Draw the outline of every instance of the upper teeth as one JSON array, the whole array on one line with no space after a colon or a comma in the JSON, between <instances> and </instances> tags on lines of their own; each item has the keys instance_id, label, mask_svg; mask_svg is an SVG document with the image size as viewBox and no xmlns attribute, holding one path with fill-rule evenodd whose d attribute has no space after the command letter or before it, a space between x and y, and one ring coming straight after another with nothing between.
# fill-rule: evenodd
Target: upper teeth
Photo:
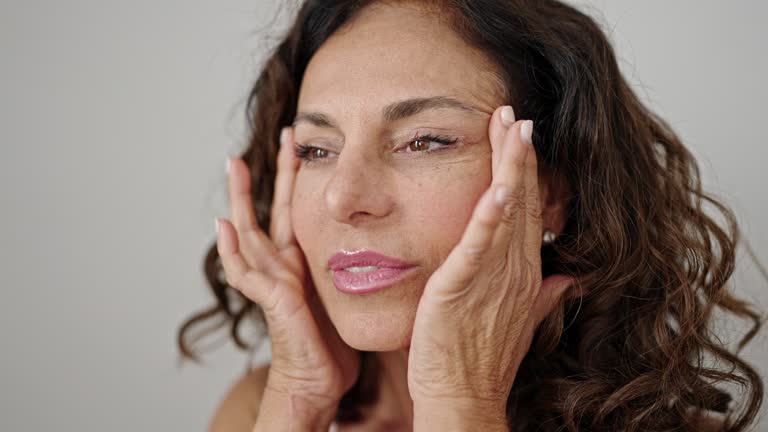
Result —
<instances>
[{"instance_id":1,"label":"upper teeth","mask_svg":"<svg viewBox=\"0 0 768 432\"><path fill-rule=\"evenodd\" d=\"M356 267L348 267L343 270L345 270L349 272L364 272L376 270L379 268L376 266L358 266Z\"/></svg>"}]
</instances>

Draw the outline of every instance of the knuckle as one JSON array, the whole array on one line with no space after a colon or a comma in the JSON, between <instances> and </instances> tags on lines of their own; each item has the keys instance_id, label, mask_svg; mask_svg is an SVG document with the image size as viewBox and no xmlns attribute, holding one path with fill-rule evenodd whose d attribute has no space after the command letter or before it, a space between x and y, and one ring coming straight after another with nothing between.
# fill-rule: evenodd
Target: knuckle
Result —
<instances>
[{"instance_id":1,"label":"knuckle","mask_svg":"<svg viewBox=\"0 0 768 432\"><path fill-rule=\"evenodd\" d=\"M254 223L246 223L239 227L235 227L238 234L242 236L246 235L251 236L259 236L261 231L258 225Z\"/></svg>"},{"instance_id":2,"label":"knuckle","mask_svg":"<svg viewBox=\"0 0 768 432\"><path fill-rule=\"evenodd\" d=\"M522 208L525 206L527 199L527 192L523 187L519 187L510 195L510 202L514 208Z\"/></svg>"},{"instance_id":3,"label":"knuckle","mask_svg":"<svg viewBox=\"0 0 768 432\"><path fill-rule=\"evenodd\" d=\"M541 219L542 215L542 211L538 196L537 190L533 189L528 192L526 201L525 206L527 213L527 215L535 220Z\"/></svg>"},{"instance_id":4,"label":"knuckle","mask_svg":"<svg viewBox=\"0 0 768 432\"><path fill-rule=\"evenodd\" d=\"M497 221L495 217L486 211L478 211L475 217L478 225L485 230L493 229L496 225Z\"/></svg>"},{"instance_id":5,"label":"knuckle","mask_svg":"<svg viewBox=\"0 0 768 432\"><path fill-rule=\"evenodd\" d=\"M502 219L504 224L512 224L517 216L519 210L525 208L526 204L526 192L522 188L518 188L511 193L507 204L504 208Z\"/></svg>"},{"instance_id":6,"label":"knuckle","mask_svg":"<svg viewBox=\"0 0 768 432\"><path fill-rule=\"evenodd\" d=\"M463 249L463 253L465 262L467 263L469 267L474 268L478 267L482 264L485 253L485 248L477 246L468 246Z\"/></svg>"},{"instance_id":7,"label":"knuckle","mask_svg":"<svg viewBox=\"0 0 768 432\"><path fill-rule=\"evenodd\" d=\"M246 271L239 270L232 262L231 264L231 258L227 257L228 258L222 257L222 263L224 280L226 284L240 291L244 290L243 289L243 282L245 278Z\"/></svg>"},{"instance_id":8,"label":"knuckle","mask_svg":"<svg viewBox=\"0 0 768 432\"><path fill-rule=\"evenodd\" d=\"M522 171L526 169L527 165L526 158L527 160L526 153L527 152L520 152L519 154L515 155L511 163L512 163L513 168L519 171Z\"/></svg>"},{"instance_id":9,"label":"knuckle","mask_svg":"<svg viewBox=\"0 0 768 432\"><path fill-rule=\"evenodd\" d=\"M274 314L278 308L282 299L277 295L280 291L277 286L279 282L275 279L271 279L268 284L268 286L263 287L265 291L264 299L251 299L258 303L266 313L270 314Z\"/></svg>"},{"instance_id":10,"label":"knuckle","mask_svg":"<svg viewBox=\"0 0 768 432\"><path fill-rule=\"evenodd\" d=\"M536 273L535 269L540 266L540 258L538 254L533 256L525 254L523 258L524 264L522 268L526 282L526 287L534 287L535 285Z\"/></svg>"},{"instance_id":11,"label":"knuckle","mask_svg":"<svg viewBox=\"0 0 768 432\"><path fill-rule=\"evenodd\" d=\"M508 226L513 224L514 222L515 208L511 205L505 206L505 210L502 216L501 225L504 226Z\"/></svg>"},{"instance_id":12,"label":"knuckle","mask_svg":"<svg viewBox=\"0 0 768 432\"><path fill-rule=\"evenodd\" d=\"M227 271L225 268L225 277L226 283L230 286L239 290L241 290L241 286L242 277L241 275L237 275L237 276L233 274L234 272L230 270L231 271Z\"/></svg>"}]
</instances>

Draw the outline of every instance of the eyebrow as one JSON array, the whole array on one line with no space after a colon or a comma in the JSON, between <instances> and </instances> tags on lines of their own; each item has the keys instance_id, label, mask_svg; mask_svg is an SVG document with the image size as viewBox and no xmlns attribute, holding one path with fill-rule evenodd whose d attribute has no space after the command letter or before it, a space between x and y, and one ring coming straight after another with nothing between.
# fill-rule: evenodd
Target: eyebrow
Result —
<instances>
[{"instance_id":1,"label":"eyebrow","mask_svg":"<svg viewBox=\"0 0 768 432\"><path fill-rule=\"evenodd\" d=\"M416 98L412 98L394 102L386 106L382 111L385 122L390 123L407 118L428 110L444 108L461 110L474 113L489 114L484 111L448 96L432 96L434 97ZM298 112L293 122L293 127L300 122L307 122L319 127L334 128L339 128L333 119L329 116L323 113L317 112Z\"/></svg>"}]
</instances>

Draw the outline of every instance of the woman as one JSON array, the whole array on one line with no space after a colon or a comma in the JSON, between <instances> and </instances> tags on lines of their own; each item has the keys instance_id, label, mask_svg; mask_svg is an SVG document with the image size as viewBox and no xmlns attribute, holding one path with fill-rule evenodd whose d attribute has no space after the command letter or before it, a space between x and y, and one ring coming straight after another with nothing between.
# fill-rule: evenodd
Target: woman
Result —
<instances>
[{"instance_id":1,"label":"woman","mask_svg":"<svg viewBox=\"0 0 768 432\"><path fill-rule=\"evenodd\" d=\"M642 105L621 76L611 47L593 19L558 1L306 1L289 32L266 63L249 98L250 146L239 158L228 158L228 184L231 218L217 219L217 242L206 259L206 273L217 299L216 306L191 318L179 332L182 353L194 358L187 332L211 318L224 317L237 344L246 348L237 331L243 320L258 317L266 322L272 347L272 364L253 370L234 386L214 418L211 430L472 430L744 431L757 414L763 392L759 375L737 355L727 351L712 332L711 317L716 308L753 319L758 330L759 315L727 291L739 233L731 210L701 190L696 162L667 124ZM736 408L720 386L735 382L746 390ZM701 209L704 202L715 205L727 223L723 227Z\"/></svg>"}]
</instances>

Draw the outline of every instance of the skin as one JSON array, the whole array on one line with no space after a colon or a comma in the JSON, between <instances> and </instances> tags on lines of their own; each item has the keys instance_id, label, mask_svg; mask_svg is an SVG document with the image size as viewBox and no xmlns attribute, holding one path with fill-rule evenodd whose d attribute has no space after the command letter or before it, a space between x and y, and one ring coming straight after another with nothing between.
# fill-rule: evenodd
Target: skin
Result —
<instances>
[{"instance_id":1,"label":"skin","mask_svg":"<svg viewBox=\"0 0 768 432\"><path fill-rule=\"evenodd\" d=\"M230 199L235 224L220 220L219 249L228 282L264 308L273 345L273 361L262 406L265 413L290 405L306 425L325 427L333 414L333 395L340 396L355 379L354 350L377 351L382 367L382 397L367 413L367 422L357 427L360 431L382 425L422 431L437 427L436 418L455 426L487 421L488 430L503 430L503 403L534 330L568 286L561 277L542 281L538 258L544 226L557 233L563 229L566 189L561 182L539 173L535 152L523 135L523 121L501 121L502 91L491 63L431 15L408 5L368 7L349 25L326 41L309 63L300 89L296 127L285 134L281 150L273 218L269 242L256 226L248 199L247 168L238 160L230 168ZM326 262L335 251L371 249L418 265L412 277L384 290L362 295L343 294L335 288ZM392 122L382 115L385 107L408 98L451 97L469 109L431 108ZM459 139L456 143L431 154L412 144L417 131ZM295 143L323 149L310 154L318 160L299 162L291 158ZM277 430L278 420L260 416L255 430ZM475 351L445 350L460 340L475 340ZM318 125L306 120L308 113L322 113L333 125ZM505 185L507 197L500 206L491 199ZM308 275L300 267L304 254ZM426 142L427 148L439 148L440 144ZM311 280L310 288L302 287L302 280Z\"/></svg>"},{"instance_id":2,"label":"skin","mask_svg":"<svg viewBox=\"0 0 768 432\"><path fill-rule=\"evenodd\" d=\"M345 31L328 39L310 61L299 93L298 113L321 112L334 119L338 127L319 127L302 120L295 124L295 141L327 150L326 159L302 164L296 176L292 218L297 240L305 254L319 295L341 337L356 350L391 351L408 347L417 305L428 278L443 261L461 236L479 197L491 183L491 148L487 139L488 123L495 108L503 104L491 71L477 52L461 43L451 30L428 22L402 8L368 9ZM355 250L363 247L416 264L420 271L407 281L387 289L364 295L348 295L335 289L326 261L339 250ZM477 110L432 109L390 124L384 121L382 111L387 104L405 99L450 95ZM456 146L435 154L416 153L407 147L413 135L419 131L460 138Z\"/></svg>"}]
</instances>

